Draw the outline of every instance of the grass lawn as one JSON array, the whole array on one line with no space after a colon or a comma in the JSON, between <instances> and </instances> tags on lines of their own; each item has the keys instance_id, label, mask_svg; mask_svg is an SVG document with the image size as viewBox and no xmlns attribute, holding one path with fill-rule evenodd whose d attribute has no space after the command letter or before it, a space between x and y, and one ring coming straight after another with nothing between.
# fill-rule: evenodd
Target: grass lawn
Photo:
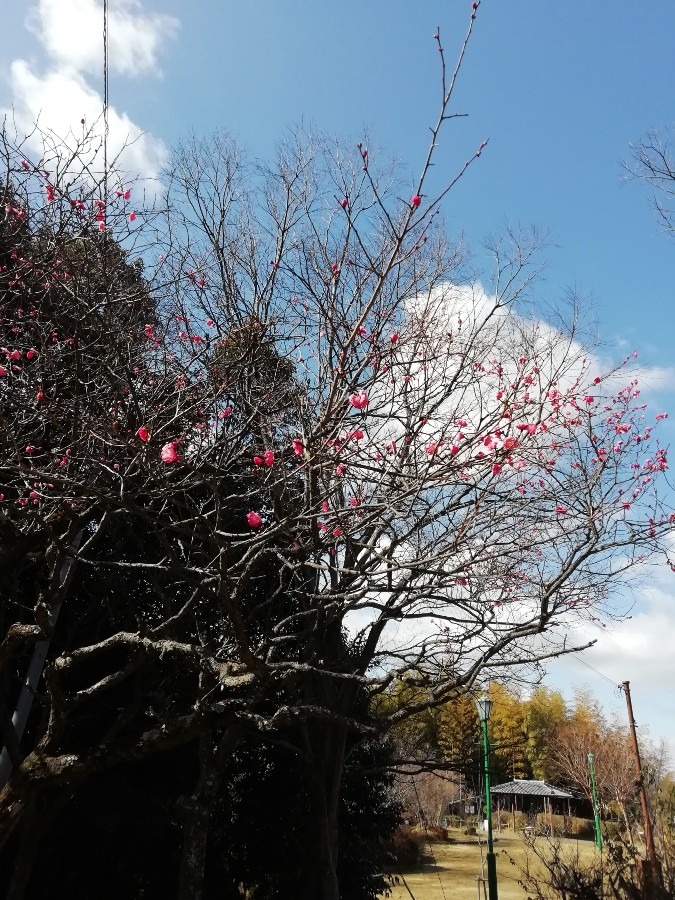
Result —
<instances>
[{"instance_id":1,"label":"grass lawn","mask_svg":"<svg viewBox=\"0 0 675 900\"><path fill-rule=\"evenodd\" d=\"M421 871L405 873L405 880L416 900L473 900L478 897L477 876L481 875L481 856L486 850L484 836L479 839L465 836L461 831L450 829L449 835L454 843L431 843L435 864L430 855L429 846L425 846L425 863ZM527 895L518 884L519 868L509 862L509 856L520 862L525 859L526 847L520 834L506 831L495 835L495 853L497 857L497 868L499 900L524 900ZM577 846L582 860L590 858L595 851L593 842L563 839L562 843L569 846L571 852L576 852ZM392 900L411 900L410 894L402 884L395 887L392 894ZM483 898L482 885L479 898Z\"/></svg>"}]
</instances>

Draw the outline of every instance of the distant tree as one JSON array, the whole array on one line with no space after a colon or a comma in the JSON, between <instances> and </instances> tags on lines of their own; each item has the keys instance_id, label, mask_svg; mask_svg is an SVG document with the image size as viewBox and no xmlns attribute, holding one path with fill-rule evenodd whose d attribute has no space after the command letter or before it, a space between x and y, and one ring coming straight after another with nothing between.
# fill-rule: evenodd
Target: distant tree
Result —
<instances>
[{"instance_id":1,"label":"distant tree","mask_svg":"<svg viewBox=\"0 0 675 900\"><path fill-rule=\"evenodd\" d=\"M527 708L516 692L497 682L491 682L488 695L494 701L489 722L489 730L491 745L491 764L493 768L493 778L496 784L516 778L529 778L531 774L527 753L528 739L526 724Z\"/></svg>"},{"instance_id":2,"label":"distant tree","mask_svg":"<svg viewBox=\"0 0 675 900\"><path fill-rule=\"evenodd\" d=\"M573 788L581 791L588 800L592 799L588 754L593 752L597 791L600 802L608 807L613 806L623 819L627 841L632 847L635 822L639 817L635 763L628 728L617 721L608 722L599 705L588 692L578 692L575 704L566 721L558 725L551 738L550 759L559 779ZM641 754L646 771L662 771L658 749L649 740L647 732L641 734Z\"/></svg>"},{"instance_id":3,"label":"distant tree","mask_svg":"<svg viewBox=\"0 0 675 900\"><path fill-rule=\"evenodd\" d=\"M561 693L541 686L536 686L526 703L525 722L527 737L527 754L533 777L551 782L555 780L557 772L552 757L555 750L555 736L557 729L565 723L567 715L565 702Z\"/></svg>"},{"instance_id":4,"label":"distant tree","mask_svg":"<svg viewBox=\"0 0 675 900\"><path fill-rule=\"evenodd\" d=\"M441 707L440 718L439 741L443 759L450 768L460 776L471 793L477 791L480 782L481 732L475 701L470 695L465 694Z\"/></svg>"},{"instance_id":5,"label":"distant tree","mask_svg":"<svg viewBox=\"0 0 675 900\"><path fill-rule=\"evenodd\" d=\"M651 129L639 140L631 146L631 156L623 165L629 175L646 183L652 191L651 202L661 224L666 231L672 234L675 230L675 159L673 155L673 126L659 129Z\"/></svg>"}]
</instances>

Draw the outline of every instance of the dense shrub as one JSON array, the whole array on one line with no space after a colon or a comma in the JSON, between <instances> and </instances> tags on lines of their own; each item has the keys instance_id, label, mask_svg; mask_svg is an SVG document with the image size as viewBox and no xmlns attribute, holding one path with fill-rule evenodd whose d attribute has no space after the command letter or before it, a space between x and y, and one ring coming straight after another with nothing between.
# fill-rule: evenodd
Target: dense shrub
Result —
<instances>
[{"instance_id":1,"label":"dense shrub","mask_svg":"<svg viewBox=\"0 0 675 900\"><path fill-rule=\"evenodd\" d=\"M436 825L431 825L426 830L426 835L429 840L436 841L448 841L448 832L446 828Z\"/></svg>"},{"instance_id":2,"label":"dense shrub","mask_svg":"<svg viewBox=\"0 0 675 900\"><path fill-rule=\"evenodd\" d=\"M421 850L424 836L407 825L400 825L391 837L389 844L389 855L392 869L403 869L414 868L421 863Z\"/></svg>"}]
</instances>

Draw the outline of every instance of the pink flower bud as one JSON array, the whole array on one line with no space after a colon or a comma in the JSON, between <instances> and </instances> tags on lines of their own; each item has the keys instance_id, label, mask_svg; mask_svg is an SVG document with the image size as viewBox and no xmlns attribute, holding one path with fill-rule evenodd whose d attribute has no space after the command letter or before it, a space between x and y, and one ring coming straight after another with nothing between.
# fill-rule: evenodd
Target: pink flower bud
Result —
<instances>
[{"instance_id":1,"label":"pink flower bud","mask_svg":"<svg viewBox=\"0 0 675 900\"><path fill-rule=\"evenodd\" d=\"M303 442L299 439L294 439L292 442L292 446L293 450L296 455L302 456L304 452L304 447Z\"/></svg>"},{"instance_id":2,"label":"pink flower bud","mask_svg":"<svg viewBox=\"0 0 675 900\"><path fill-rule=\"evenodd\" d=\"M422 201L422 199L420 195L416 194L411 198L410 204L411 202L411 206L416 208L420 206Z\"/></svg>"},{"instance_id":3,"label":"pink flower bud","mask_svg":"<svg viewBox=\"0 0 675 900\"><path fill-rule=\"evenodd\" d=\"M267 450L264 454L264 462L267 467L273 467L275 460L275 453L271 450Z\"/></svg>"},{"instance_id":4,"label":"pink flower bud","mask_svg":"<svg viewBox=\"0 0 675 900\"><path fill-rule=\"evenodd\" d=\"M246 514L247 524L252 528L259 528L262 524L262 519L260 515L255 511L251 511Z\"/></svg>"},{"instance_id":5,"label":"pink flower bud","mask_svg":"<svg viewBox=\"0 0 675 900\"><path fill-rule=\"evenodd\" d=\"M141 426L137 431L137 435L142 442L147 442L149 438L149 432L145 426Z\"/></svg>"},{"instance_id":6,"label":"pink flower bud","mask_svg":"<svg viewBox=\"0 0 675 900\"><path fill-rule=\"evenodd\" d=\"M257 466L262 466L263 464L263 459L259 456L254 456L253 461L254 465Z\"/></svg>"},{"instance_id":7,"label":"pink flower bud","mask_svg":"<svg viewBox=\"0 0 675 900\"><path fill-rule=\"evenodd\" d=\"M341 200L341 205L343 209L346 209L348 205L348 200L346 197Z\"/></svg>"}]
</instances>

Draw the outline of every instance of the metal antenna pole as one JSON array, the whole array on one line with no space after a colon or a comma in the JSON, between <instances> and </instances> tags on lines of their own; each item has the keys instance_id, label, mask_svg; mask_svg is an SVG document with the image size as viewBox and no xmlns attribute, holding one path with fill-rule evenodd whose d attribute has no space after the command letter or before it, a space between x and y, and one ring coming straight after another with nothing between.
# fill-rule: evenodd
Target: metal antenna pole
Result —
<instances>
[{"instance_id":1,"label":"metal antenna pole","mask_svg":"<svg viewBox=\"0 0 675 900\"><path fill-rule=\"evenodd\" d=\"M108 0L103 0L103 120L104 124L103 147L103 202L107 204L108 186L108 141L109 129L108 110L109 100L108 67ZM104 207L104 216L106 215L106 211Z\"/></svg>"}]
</instances>

